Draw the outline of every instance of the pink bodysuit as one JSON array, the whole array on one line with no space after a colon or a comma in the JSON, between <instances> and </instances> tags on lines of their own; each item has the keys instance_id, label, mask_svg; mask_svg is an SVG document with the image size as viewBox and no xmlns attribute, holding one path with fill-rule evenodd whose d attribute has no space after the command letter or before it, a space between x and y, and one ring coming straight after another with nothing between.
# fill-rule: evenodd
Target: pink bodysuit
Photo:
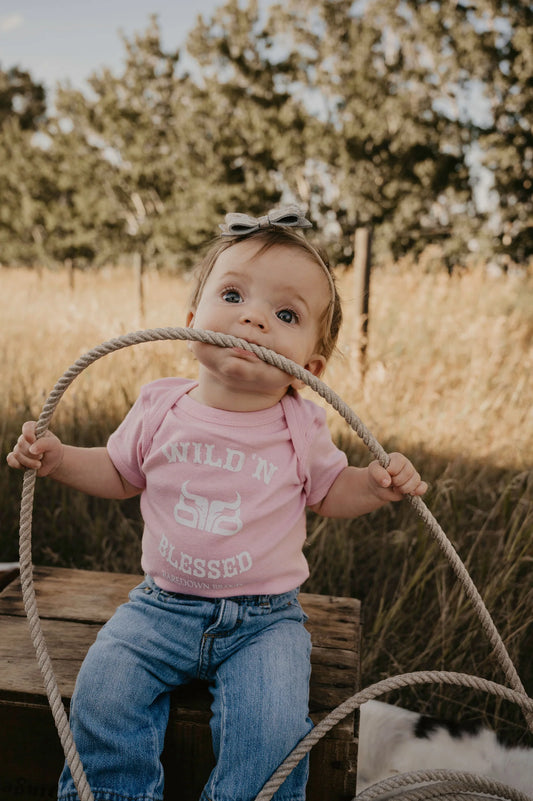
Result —
<instances>
[{"instance_id":1,"label":"pink bodysuit","mask_svg":"<svg viewBox=\"0 0 533 801\"><path fill-rule=\"evenodd\" d=\"M186 379L164 378L142 388L140 396L118 429L110 436L107 446L112 462L128 482L143 489L140 502L143 518L142 567L162 589L207 597L276 594L295 589L309 576L308 566L302 550L306 534L305 507L318 503L347 464L346 456L332 442L323 410L311 401L289 394L273 407L255 412L230 412L198 404L187 394L197 383Z\"/></svg>"}]
</instances>

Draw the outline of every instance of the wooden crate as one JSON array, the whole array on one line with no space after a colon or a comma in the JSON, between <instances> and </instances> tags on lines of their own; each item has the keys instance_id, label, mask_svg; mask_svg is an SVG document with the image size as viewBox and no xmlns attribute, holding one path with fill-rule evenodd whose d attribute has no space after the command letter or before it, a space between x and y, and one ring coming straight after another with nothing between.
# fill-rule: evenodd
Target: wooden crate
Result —
<instances>
[{"instance_id":1,"label":"wooden crate","mask_svg":"<svg viewBox=\"0 0 533 801\"><path fill-rule=\"evenodd\" d=\"M57 779L63 763L63 755L43 686L23 607L18 572L0 575L0 801L47 801L55 798ZM55 568L36 568L34 577L39 612L45 637L63 699L68 708L77 673L86 652L101 627L142 577L129 574L114 574ZM300 600L310 619L308 625L312 638L311 715L315 723L359 688L360 606L358 600L301 593ZM209 727L210 695L206 685L197 683L173 692L170 718L163 758L166 779L165 798L175 801L197 801L213 764ZM344 801L354 797L356 773L356 744L353 715L340 723L312 749L307 801Z\"/></svg>"}]
</instances>

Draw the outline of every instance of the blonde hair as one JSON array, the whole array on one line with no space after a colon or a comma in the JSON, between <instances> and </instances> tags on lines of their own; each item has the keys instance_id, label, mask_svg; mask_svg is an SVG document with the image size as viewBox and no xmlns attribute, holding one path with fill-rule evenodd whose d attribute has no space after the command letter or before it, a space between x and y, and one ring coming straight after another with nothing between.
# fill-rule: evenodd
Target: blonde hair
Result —
<instances>
[{"instance_id":1,"label":"blonde hair","mask_svg":"<svg viewBox=\"0 0 533 801\"><path fill-rule=\"evenodd\" d=\"M301 234L289 229L272 227L267 229L263 229L245 236L224 236L217 239L194 270L194 284L190 299L190 309L194 312L197 308L206 282L220 254L237 243L252 239L258 241L261 245L259 253L263 252L276 245L280 245L305 251L329 276L333 295L319 322L319 338L317 344L318 351L327 361L334 351L342 322L342 311L340 298L336 285L334 276L325 252L317 248L305 239Z\"/></svg>"}]
</instances>

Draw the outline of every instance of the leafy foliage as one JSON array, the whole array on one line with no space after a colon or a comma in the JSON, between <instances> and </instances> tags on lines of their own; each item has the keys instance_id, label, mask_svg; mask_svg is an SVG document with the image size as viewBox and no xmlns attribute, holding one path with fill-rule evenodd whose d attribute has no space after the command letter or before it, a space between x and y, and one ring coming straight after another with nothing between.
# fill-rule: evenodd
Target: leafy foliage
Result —
<instances>
[{"instance_id":1,"label":"leafy foliage","mask_svg":"<svg viewBox=\"0 0 533 801\"><path fill-rule=\"evenodd\" d=\"M46 111L45 91L42 85L34 83L29 73L17 67L13 67L4 72L0 70L0 128L7 119L16 118L22 130L34 130Z\"/></svg>"},{"instance_id":2,"label":"leafy foliage","mask_svg":"<svg viewBox=\"0 0 533 801\"><path fill-rule=\"evenodd\" d=\"M308 207L336 261L350 262L353 256L353 229L360 225L374 226L377 257L421 253L429 242L439 242L448 267L464 262L474 239L479 253L523 263L532 255L532 160L533 12L527 4L496 0L427 3L416 0L293 0L268 6L228 0L207 20L199 18L182 51L164 51L157 17L152 17L145 31L124 42L124 69L116 74L105 68L89 77L87 92L64 85L57 90L54 116L44 117L44 90L18 67L0 73L0 248L3 262L52 263L72 259L79 265L99 264L136 251L157 265L185 268L230 208L259 213L281 201L296 201ZM480 207L476 189L481 164L492 180L494 209Z\"/></svg>"}]
</instances>

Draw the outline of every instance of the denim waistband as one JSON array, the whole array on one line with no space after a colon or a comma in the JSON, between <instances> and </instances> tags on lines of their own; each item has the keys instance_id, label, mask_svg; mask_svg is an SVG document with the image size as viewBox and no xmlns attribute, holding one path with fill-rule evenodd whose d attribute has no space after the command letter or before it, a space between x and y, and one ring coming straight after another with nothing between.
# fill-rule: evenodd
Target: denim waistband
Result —
<instances>
[{"instance_id":1,"label":"denim waistband","mask_svg":"<svg viewBox=\"0 0 533 801\"><path fill-rule=\"evenodd\" d=\"M160 587L150 575L146 575L145 580L152 588L153 590L178 600L185 600L217 603L224 600L240 603L252 606L283 602L286 599L295 598L299 593L299 587L280 594L248 595L243 595L212 597L190 594L186 594L167 590Z\"/></svg>"}]
</instances>

